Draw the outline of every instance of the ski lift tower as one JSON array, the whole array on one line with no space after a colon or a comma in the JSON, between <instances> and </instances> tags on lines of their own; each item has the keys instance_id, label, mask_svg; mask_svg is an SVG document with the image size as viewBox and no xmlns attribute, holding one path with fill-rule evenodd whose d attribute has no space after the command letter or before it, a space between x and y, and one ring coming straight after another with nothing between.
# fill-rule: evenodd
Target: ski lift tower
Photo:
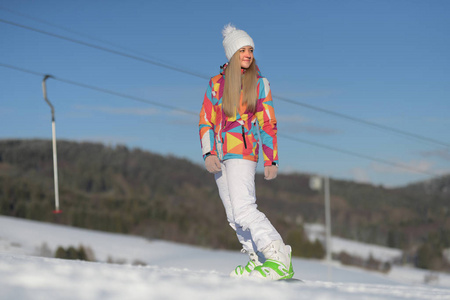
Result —
<instances>
[{"instance_id":1,"label":"ski lift tower","mask_svg":"<svg viewBox=\"0 0 450 300\"><path fill-rule=\"evenodd\" d=\"M51 108L52 120L52 139L53 157L54 179L55 202L55 209L52 213L58 214L62 212L60 209L59 204L59 199L58 178L57 159L56 140L55 119L55 115L54 108L51 102L47 99L46 81L48 78L52 78L52 76L50 75L45 75L43 80L42 83L43 93L44 99L50 107Z\"/></svg>"},{"instance_id":2,"label":"ski lift tower","mask_svg":"<svg viewBox=\"0 0 450 300\"><path fill-rule=\"evenodd\" d=\"M332 259L331 254L331 225L330 202L330 190L329 177L327 176L322 177L318 176L314 176L310 178L309 185L311 189L321 191L323 186L324 193L325 211L325 224L326 256L326 260L329 267L328 272L329 280L331 276L330 264Z\"/></svg>"}]
</instances>

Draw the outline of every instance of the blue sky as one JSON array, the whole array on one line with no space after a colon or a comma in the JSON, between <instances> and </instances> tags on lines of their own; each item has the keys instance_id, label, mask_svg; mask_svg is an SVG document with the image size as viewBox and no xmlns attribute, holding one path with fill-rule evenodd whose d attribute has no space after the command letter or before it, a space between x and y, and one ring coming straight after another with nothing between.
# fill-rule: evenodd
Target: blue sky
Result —
<instances>
[{"instance_id":1,"label":"blue sky","mask_svg":"<svg viewBox=\"0 0 450 300\"><path fill-rule=\"evenodd\" d=\"M41 76L12 69L6 65L56 77L47 81L48 96L56 108L56 138L83 141L96 141L111 145L124 144L158 153L175 155L202 164L201 152L198 134L198 115L209 77L217 75L220 65L226 62L222 44L221 28L230 22L249 33L255 41L255 56L262 72L271 83L279 129L280 172L296 172L326 175L336 178L389 186L402 185L450 172L450 26L449 1L367 1L61 1L1 0L0 5L0 123L0 138L51 138L50 110L42 97ZM25 26L178 68L183 72L111 53L19 27ZM337 113L438 141L442 144L426 141L342 118ZM145 100L139 101L69 84L65 80L88 85ZM284 98L331 112L327 113L283 100ZM190 111L186 113L151 104L158 103Z\"/></svg>"}]
</instances>

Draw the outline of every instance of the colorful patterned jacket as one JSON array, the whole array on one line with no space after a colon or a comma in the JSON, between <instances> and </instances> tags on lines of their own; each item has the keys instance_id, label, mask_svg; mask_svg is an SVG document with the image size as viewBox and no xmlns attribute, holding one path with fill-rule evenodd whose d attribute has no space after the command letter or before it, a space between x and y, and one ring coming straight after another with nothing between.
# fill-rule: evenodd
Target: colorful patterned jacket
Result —
<instances>
[{"instance_id":1,"label":"colorful patterned jacket","mask_svg":"<svg viewBox=\"0 0 450 300\"><path fill-rule=\"evenodd\" d=\"M242 93L241 91L240 106L235 117L227 117L222 110L222 98L225 79L223 73L211 78L205 94L203 103L200 114L199 129L203 156L205 160L208 155L216 155L222 160L230 159L234 158L245 159L257 162L259 150L259 137L261 138L264 161L264 166L278 165L277 130L277 122L275 116L271 92L269 83L267 79L262 77L258 68L257 93L258 96L255 114L246 110L246 106L242 104Z\"/></svg>"}]
</instances>

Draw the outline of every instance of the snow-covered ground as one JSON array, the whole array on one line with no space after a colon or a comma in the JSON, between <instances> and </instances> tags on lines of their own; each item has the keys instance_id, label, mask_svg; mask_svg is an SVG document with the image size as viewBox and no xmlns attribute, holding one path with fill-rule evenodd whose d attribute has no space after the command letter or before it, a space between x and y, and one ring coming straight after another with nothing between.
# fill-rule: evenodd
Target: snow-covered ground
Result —
<instances>
[{"instance_id":1,"label":"snow-covered ground","mask_svg":"<svg viewBox=\"0 0 450 300\"><path fill-rule=\"evenodd\" d=\"M301 278L305 282L268 282L230 279L227 275L235 266L246 262L246 256L238 252L213 250L156 240L151 241L138 237L100 232L0 216L0 299L22 300L27 299L200 299L401 299L450 299L450 276L446 274L436 274L439 280L432 285L423 284L424 278L429 272L408 268L394 267L389 274L367 272L360 269L345 267L335 263L330 266L321 261L294 258L293 263L297 278ZM68 247L80 245L91 248L98 262L72 261L39 256L54 252L58 246ZM124 264L108 264L108 260L124 262ZM147 266L133 265L137 260ZM379 255L375 247L371 255Z\"/></svg>"}]
</instances>

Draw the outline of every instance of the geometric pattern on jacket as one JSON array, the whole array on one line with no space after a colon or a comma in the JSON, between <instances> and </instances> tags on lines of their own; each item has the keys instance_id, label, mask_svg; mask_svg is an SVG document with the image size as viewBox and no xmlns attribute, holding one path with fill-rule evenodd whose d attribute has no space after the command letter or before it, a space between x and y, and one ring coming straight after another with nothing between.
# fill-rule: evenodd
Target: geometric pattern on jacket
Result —
<instances>
[{"instance_id":1,"label":"geometric pattern on jacket","mask_svg":"<svg viewBox=\"0 0 450 300\"><path fill-rule=\"evenodd\" d=\"M215 76L210 79L204 98L202 107L200 112L199 131L203 157L205 158L210 155L216 155L222 160L236 158L249 160L258 162L260 138L261 140L264 162L264 166L269 166L273 163L278 164L277 125L269 81L262 76L258 68L257 93L257 101L255 113L247 111L246 106L242 104L242 90L241 92L239 109L238 107L235 116L227 117L222 109L222 104L223 88L225 80L223 73Z\"/></svg>"}]
</instances>

